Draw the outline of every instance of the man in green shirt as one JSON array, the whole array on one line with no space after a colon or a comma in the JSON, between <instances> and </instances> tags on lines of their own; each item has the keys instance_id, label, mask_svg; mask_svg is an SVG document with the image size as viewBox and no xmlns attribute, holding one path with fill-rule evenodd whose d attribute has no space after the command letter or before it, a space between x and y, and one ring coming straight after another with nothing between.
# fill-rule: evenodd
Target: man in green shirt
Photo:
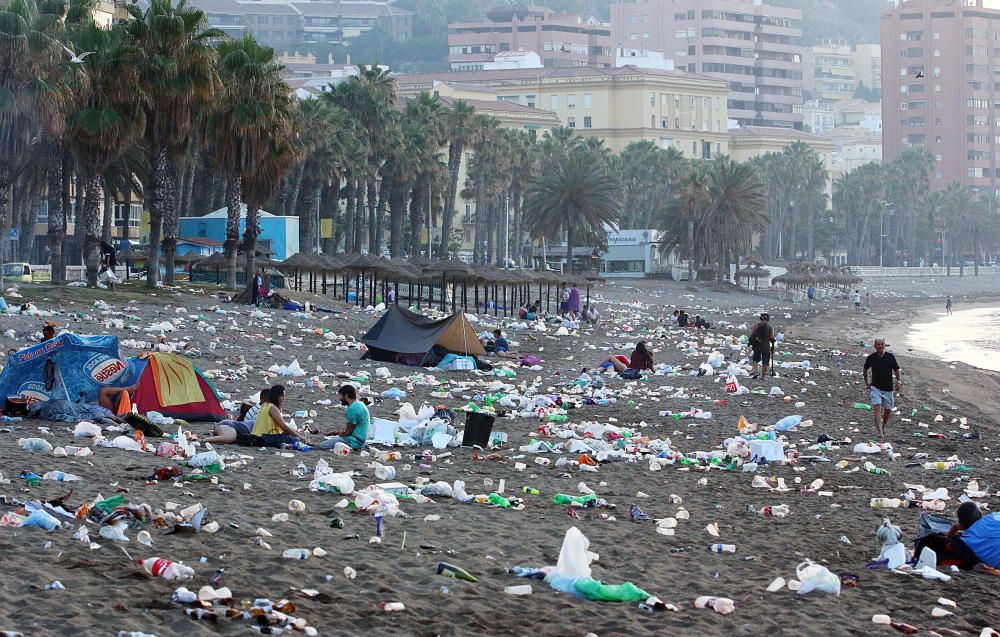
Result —
<instances>
[{"instance_id":1,"label":"man in green shirt","mask_svg":"<svg viewBox=\"0 0 1000 637\"><path fill-rule=\"evenodd\" d=\"M355 387L351 385L343 385L338 391L342 406L347 406L345 429L320 443L319 448L324 449L332 449L338 442L342 442L353 449L363 449L367 439L370 420L370 415L366 405L358 399Z\"/></svg>"}]
</instances>

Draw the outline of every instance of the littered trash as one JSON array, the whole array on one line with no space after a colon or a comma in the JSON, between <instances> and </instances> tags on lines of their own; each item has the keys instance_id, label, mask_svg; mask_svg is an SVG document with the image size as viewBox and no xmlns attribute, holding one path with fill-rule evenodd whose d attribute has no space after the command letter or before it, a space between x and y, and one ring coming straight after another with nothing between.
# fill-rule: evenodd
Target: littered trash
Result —
<instances>
[{"instance_id":1,"label":"littered trash","mask_svg":"<svg viewBox=\"0 0 1000 637\"><path fill-rule=\"evenodd\" d=\"M725 615L734 612L736 608L735 603L732 599L723 597L701 596L694 601L694 608L710 608L716 612Z\"/></svg>"}]
</instances>

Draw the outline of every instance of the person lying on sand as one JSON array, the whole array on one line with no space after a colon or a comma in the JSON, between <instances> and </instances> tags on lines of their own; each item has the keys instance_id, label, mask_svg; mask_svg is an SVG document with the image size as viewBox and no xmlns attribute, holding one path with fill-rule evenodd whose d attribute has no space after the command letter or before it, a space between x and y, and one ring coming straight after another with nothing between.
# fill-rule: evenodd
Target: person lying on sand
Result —
<instances>
[{"instance_id":1,"label":"person lying on sand","mask_svg":"<svg viewBox=\"0 0 1000 637\"><path fill-rule=\"evenodd\" d=\"M984 515L975 503L971 501L960 504L957 511L957 521L947 533L934 533L918 539L915 546L915 554L917 558L926 546L936 553L938 567L955 565L964 570L987 567L991 569L1000 569L1000 513L992 513Z\"/></svg>"},{"instance_id":2,"label":"person lying on sand","mask_svg":"<svg viewBox=\"0 0 1000 637\"><path fill-rule=\"evenodd\" d=\"M496 329L492 332L494 337L493 344L493 351L497 356L502 358L517 359L521 357L519 353L511 351L509 343L502 335L501 329Z\"/></svg>"},{"instance_id":3,"label":"person lying on sand","mask_svg":"<svg viewBox=\"0 0 1000 637\"><path fill-rule=\"evenodd\" d=\"M261 390L259 394L260 401L242 402L239 416L234 420L223 420L216 424L212 435L203 441L212 444L239 444L247 446L264 446L261 438L252 435L251 430L255 423L256 418L263 406L270 402L270 388Z\"/></svg>"},{"instance_id":4,"label":"person lying on sand","mask_svg":"<svg viewBox=\"0 0 1000 637\"><path fill-rule=\"evenodd\" d=\"M630 360L621 355L610 355L605 360L600 363L600 369L605 370L613 367L618 374L628 369L633 369L641 371L647 370L654 371L654 362L652 356L648 350L644 341L639 341L631 355Z\"/></svg>"},{"instance_id":5,"label":"person lying on sand","mask_svg":"<svg viewBox=\"0 0 1000 637\"><path fill-rule=\"evenodd\" d=\"M338 391L342 406L347 406L346 419L346 425L343 430L321 442L319 446L322 449L332 449L338 443L344 443L352 449L359 450L365 448L370 422L370 414L364 402L358 399L355 387L351 385L343 385Z\"/></svg>"}]
</instances>

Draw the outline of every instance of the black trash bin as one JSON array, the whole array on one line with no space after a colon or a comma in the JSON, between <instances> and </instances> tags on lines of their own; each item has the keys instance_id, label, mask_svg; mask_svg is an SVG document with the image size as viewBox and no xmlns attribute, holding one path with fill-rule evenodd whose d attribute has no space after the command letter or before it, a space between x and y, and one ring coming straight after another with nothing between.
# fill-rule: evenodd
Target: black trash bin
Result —
<instances>
[{"instance_id":1,"label":"black trash bin","mask_svg":"<svg viewBox=\"0 0 1000 637\"><path fill-rule=\"evenodd\" d=\"M467 412L466 425L462 441L462 447L479 446L485 449L489 444L495 419L493 415L475 412Z\"/></svg>"}]
</instances>

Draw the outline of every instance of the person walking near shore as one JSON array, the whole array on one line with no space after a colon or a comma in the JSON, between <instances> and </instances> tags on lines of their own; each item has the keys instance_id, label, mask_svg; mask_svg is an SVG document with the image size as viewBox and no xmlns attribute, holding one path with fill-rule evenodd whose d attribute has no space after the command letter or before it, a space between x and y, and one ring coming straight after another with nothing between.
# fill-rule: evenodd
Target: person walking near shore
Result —
<instances>
[{"instance_id":1,"label":"person walking near shore","mask_svg":"<svg viewBox=\"0 0 1000 637\"><path fill-rule=\"evenodd\" d=\"M771 348L775 340L773 328L769 323L769 313L760 313L759 321L752 329L749 335L748 340L753 352L752 357L753 364L751 378L765 378L768 373L768 368L771 362Z\"/></svg>"},{"instance_id":2,"label":"person walking near shore","mask_svg":"<svg viewBox=\"0 0 1000 637\"><path fill-rule=\"evenodd\" d=\"M875 352L869 355L865 360L863 372L866 390L870 391L872 408L875 426L879 436L883 437L887 436L887 425L894 406L894 392L901 390L901 373L900 368L893 354L885 352L885 340L880 338L874 341ZM895 384L892 380L895 375Z\"/></svg>"},{"instance_id":3,"label":"person walking near shore","mask_svg":"<svg viewBox=\"0 0 1000 637\"><path fill-rule=\"evenodd\" d=\"M949 293L946 300L945 307L947 315L952 315L952 311L953 301L952 297Z\"/></svg>"}]
</instances>

